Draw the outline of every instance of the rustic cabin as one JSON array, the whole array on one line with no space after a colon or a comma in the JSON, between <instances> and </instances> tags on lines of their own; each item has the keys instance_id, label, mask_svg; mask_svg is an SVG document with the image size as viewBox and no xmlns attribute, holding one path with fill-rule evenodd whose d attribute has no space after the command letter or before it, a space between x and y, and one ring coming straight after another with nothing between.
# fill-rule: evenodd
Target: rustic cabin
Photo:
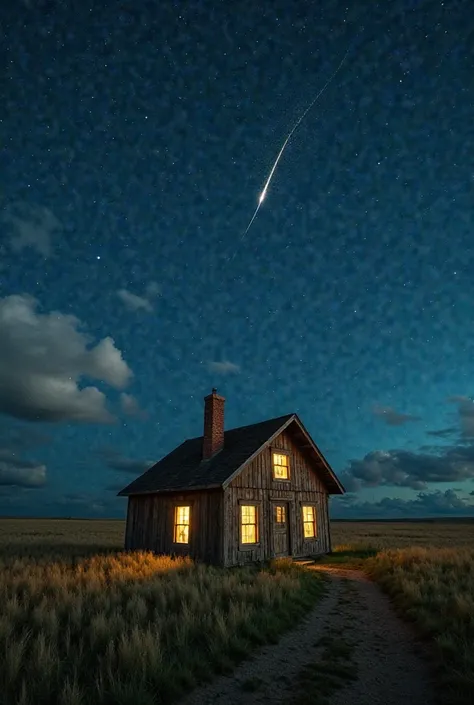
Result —
<instances>
[{"instance_id":1,"label":"rustic cabin","mask_svg":"<svg viewBox=\"0 0 474 705\"><path fill-rule=\"evenodd\" d=\"M307 557L330 552L331 544L328 503L329 494L344 494L343 487L295 413L224 431L224 398L214 390L204 400L204 435L186 440L121 491L118 495L128 497L125 548L150 550L160 554L188 555L198 560L224 566L232 566L284 556Z\"/></svg>"}]
</instances>

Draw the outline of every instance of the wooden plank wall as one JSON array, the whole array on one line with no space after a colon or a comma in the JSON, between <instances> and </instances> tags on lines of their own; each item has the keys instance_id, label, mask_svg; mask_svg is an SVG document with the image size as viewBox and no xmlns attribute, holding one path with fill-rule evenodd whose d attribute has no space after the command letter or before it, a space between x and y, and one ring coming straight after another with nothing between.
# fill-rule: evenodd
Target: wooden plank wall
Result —
<instances>
[{"instance_id":1,"label":"wooden plank wall","mask_svg":"<svg viewBox=\"0 0 474 705\"><path fill-rule=\"evenodd\" d=\"M329 529L328 500L327 492L314 467L294 442L289 432L285 431L273 441L270 447L265 449L245 470L236 477L225 491L224 506L224 563L229 566L267 559L273 557L273 541L272 537L273 515L273 504L278 500L288 502L290 533L290 554L297 557L327 553L331 550ZM260 541L258 546L241 550L239 542L240 504L246 501L260 501ZM290 453L290 481L277 481L273 480L272 461L272 452L279 449ZM309 540L304 540L301 506L306 503L316 506L317 528L317 538Z\"/></svg>"},{"instance_id":2,"label":"wooden plank wall","mask_svg":"<svg viewBox=\"0 0 474 705\"><path fill-rule=\"evenodd\" d=\"M197 492L141 495L129 497L126 529L125 546L126 550L151 550L158 554L189 555L193 558L218 565L223 563L223 495L221 491L202 491ZM174 544L174 507L180 504L191 506L189 544Z\"/></svg>"}]
</instances>

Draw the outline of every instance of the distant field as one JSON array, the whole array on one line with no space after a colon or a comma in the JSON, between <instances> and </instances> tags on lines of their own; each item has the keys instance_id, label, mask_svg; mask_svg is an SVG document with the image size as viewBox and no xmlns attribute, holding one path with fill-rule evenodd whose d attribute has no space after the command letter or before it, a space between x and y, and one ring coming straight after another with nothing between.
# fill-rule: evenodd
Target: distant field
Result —
<instances>
[{"instance_id":1,"label":"distant field","mask_svg":"<svg viewBox=\"0 0 474 705\"><path fill-rule=\"evenodd\" d=\"M381 549L392 548L402 548L415 546L430 547L474 547L474 521L448 520L441 521L413 522L344 522L332 521L331 526L331 533L333 546L351 544L369 544L375 548Z\"/></svg>"},{"instance_id":2,"label":"distant field","mask_svg":"<svg viewBox=\"0 0 474 705\"><path fill-rule=\"evenodd\" d=\"M19 552L28 551L37 554L48 548L66 555L70 552L88 554L95 551L106 551L122 550L126 522L119 520L31 519L18 519L0 518L0 551ZM474 547L474 521L448 521L406 522L344 522L332 521L331 526L332 543L334 547L341 545L368 544L379 549L419 546L426 547Z\"/></svg>"}]
</instances>

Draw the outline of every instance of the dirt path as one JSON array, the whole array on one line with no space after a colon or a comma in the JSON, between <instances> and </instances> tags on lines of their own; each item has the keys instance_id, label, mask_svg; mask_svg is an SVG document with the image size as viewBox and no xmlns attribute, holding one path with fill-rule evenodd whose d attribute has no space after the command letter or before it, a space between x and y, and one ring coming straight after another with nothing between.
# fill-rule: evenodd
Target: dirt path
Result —
<instances>
[{"instance_id":1,"label":"dirt path","mask_svg":"<svg viewBox=\"0 0 474 705\"><path fill-rule=\"evenodd\" d=\"M240 665L230 677L220 677L208 685L199 688L182 701L181 705L249 705L253 703L309 703L334 705L430 705L434 702L433 689L425 664L422 660L410 629L394 613L386 596L359 571L323 567L329 579L328 594L295 630L283 636L278 644L261 648L253 658Z\"/></svg>"}]
</instances>

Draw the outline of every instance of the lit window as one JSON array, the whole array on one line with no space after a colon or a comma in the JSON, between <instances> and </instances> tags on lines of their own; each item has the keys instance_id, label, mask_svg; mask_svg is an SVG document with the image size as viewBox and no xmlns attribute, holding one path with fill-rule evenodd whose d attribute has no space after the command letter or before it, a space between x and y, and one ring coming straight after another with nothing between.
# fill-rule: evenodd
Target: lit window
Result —
<instances>
[{"instance_id":1,"label":"lit window","mask_svg":"<svg viewBox=\"0 0 474 705\"><path fill-rule=\"evenodd\" d=\"M274 479L281 479L285 480L289 479L289 456L285 454L277 453L273 453L273 469Z\"/></svg>"},{"instance_id":2,"label":"lit window","mask_svg":"<svg viewBox=\"0 0 474 705\"><path fill-rule=\"evenodd\" d=\"M285 524L286 522L286 506L276 505L275 508L275 523L278 524Z\"/></svg>"},{"instance_id":3,"label":"lit window","mask_svg":"<svg viewBox=\"0 0 474 705\"><path fill-rule=\"evenodd\" d=\"M174 532L174 542L177 543L185 544L189 543L190 513L190 506L176 506L175 509Z\"/></svg>"},{"instance_id":4,"label":"lit window","mask_svg":"<svg viewBox=\"0 0 474 705\"><path fill-rule=\"evenodd\" d=\"M304 538L314 538L316 535L316 527L315 508L312 506L302 506L303 516L303 520Z\"/></svg>"},{"instance_id":5,"label":"lit window","mask_svg":"<svg viewBox=\"0 0 474 705\"><path fill-rule=\"evenodd\" d=\"M255 505L241 505L241 544L253 544L258 542L257 508Z\"/></svg>"}]
</instances>

